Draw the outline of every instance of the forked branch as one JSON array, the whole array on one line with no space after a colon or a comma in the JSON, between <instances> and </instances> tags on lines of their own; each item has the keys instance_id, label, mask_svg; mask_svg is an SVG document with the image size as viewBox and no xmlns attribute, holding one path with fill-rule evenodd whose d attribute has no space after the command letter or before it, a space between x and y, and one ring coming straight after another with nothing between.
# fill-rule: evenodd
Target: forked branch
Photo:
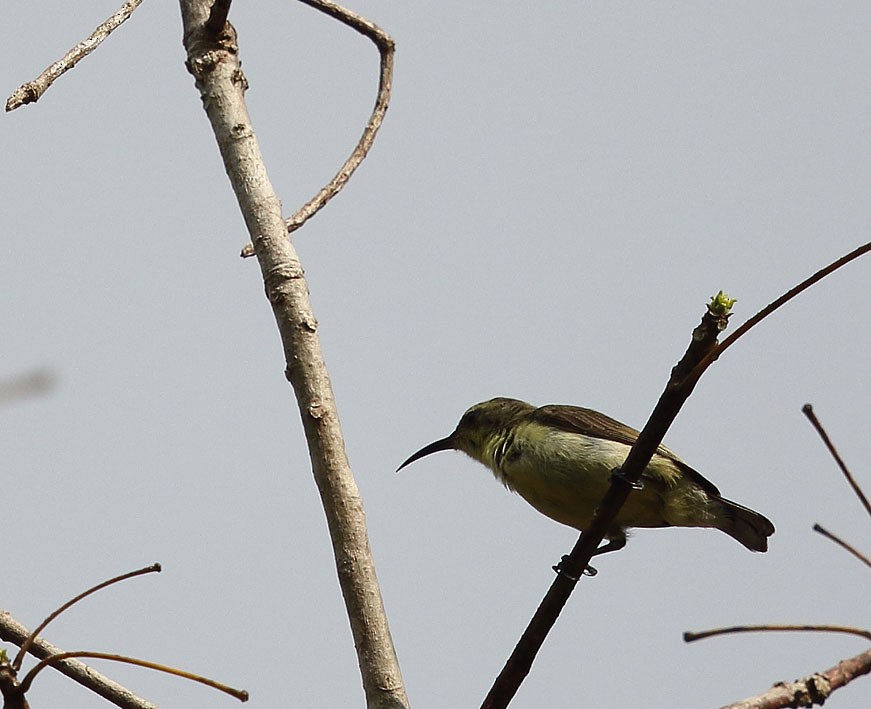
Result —
<instances>
[{"instance_id":1,"label":"forked branch","mask_svg":"<svg viewBox=\"0 0 871 709\"><path fill-rule=\"evenodd\" d=\"M723 352L743 335L789 301L830 274L871 250L871 243L867 243L835 261L792 288L744 323L721 343L716 342L718 333L725 328L733 301L721 293L714 298L701 324L694 332L689 348L674 369L662 395L621 468L621 475L615 476L590 526L581 536L571 552L557 568L558 574L482 704L482 709L501 709L507 706L529 671L537 653L611 523L628 497L632 484L636 482L702 374Z\"/></svg>"},{"instance_id":2,"label":"forked branch","mask_svg":"<svg viewBox=\"0 0 871 709\"><path fill-rule=\"evenodd\" d=\"M318 338L318 324L312 309L302 265L290 238L279 200L271 184L244 98L246 81L239 62L239 48L234 30L228 22L217 35L206 26L212 4L206 0L181 0L188 68L193 74L250 237L284 349L286 378L292 384L308 445L312 470L323 504L333 548L337 572L354 640L368 706L396 709L408 705L372 559L362 502L347 459L334 397ZM338 14L359 31L374 26L329 3L319 2L311 5ZM392 54L392 42L384 34L383 51ZM389 88L389 71L383 88Z\"/></svg>"},{"instance_id":3,"label":"forked branch","mask_svg":"<svg viewBox=\"0 0 871 709\"><path fill-rule=\"evenodd\" d=\"M720 709L783 709L822 706L834 691L860 677L871 673L871 649L847 659L828 669L792 682L779 682L766 692L726 706ZM847 626L823 625L754 625L752 626L734 626L693 633L689 632L684 634L684 641L689 642L726 634L752 632L830 632L852 634L871 640L871 631Z\"/></svg>"},{"instance_id":4,"label":"forked branch","mask_svg":"<svg viewBox=\"0 0 871 709\"><path fill-rule=\"evenodd\" d=\"M391 37L375 24L343 7L327 0L298 0L303 3L321 11L355 30L370 39L378 48L380 55L379 87L374 108L359 140L352 152L333 178L313 197L286 220L288 234L297 230L327 204L345 185L367 155L386 114L391 97L395 44ZM240 255L244 258L254 255L253 245L249 242L242 250Z\"/></svg>"}]
</instances>

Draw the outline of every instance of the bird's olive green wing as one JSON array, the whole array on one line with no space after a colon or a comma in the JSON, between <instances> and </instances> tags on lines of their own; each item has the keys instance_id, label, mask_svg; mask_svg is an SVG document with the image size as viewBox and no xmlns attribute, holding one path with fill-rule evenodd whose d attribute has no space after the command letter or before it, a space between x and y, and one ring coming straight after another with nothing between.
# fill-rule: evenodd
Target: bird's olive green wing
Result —
<instances>
[{"instance_id":1,"label":"bird's olive green wing","mask_svg":"<svg viewBox=\"0 0 871 709\"><path fill-rule=\"evenodd\" d=\"M591 409L567 405L548 405L537 408L532 414L533 421L569 432L617 442L630 446L634 444L640 434L637 430L601 413ZM719 497L720 493L716 486L681 460L678 456L664 445L657 447L657 454L674 462L684 474L709 494Z\"/></svg>"}]
</instances>

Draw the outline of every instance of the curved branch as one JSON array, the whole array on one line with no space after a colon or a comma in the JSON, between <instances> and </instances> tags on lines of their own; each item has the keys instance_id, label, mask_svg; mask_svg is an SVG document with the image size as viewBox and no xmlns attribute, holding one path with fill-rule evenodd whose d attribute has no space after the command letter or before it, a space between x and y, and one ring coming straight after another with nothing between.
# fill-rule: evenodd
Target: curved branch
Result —
<instances>
[{"instance_id":1,"label":"curved branch","mask_svg":"<svg viewBox=\"0 0 871 709\"><path fill-rule=\"evenodd\" d=\"M827 276L850 262L871 251L871 241L861 246L818 271L785 293L739 326L731 335L726 338L698 364L690 376L696 379L733 344L748 331L789 301Z\"/></svg>"},{"instance_id":2,"label":"curved branch","mask_svg":"<svg viewBox=\"0 0 871 709\"><path fill-rule=\"evenodd\" d=\"M78 657L109 660L133 665L161 672L193 681L218 690L244 702L248 700L249 696L247 690L240 690L202 676L162 664L116 654L90 651L72 651L57 654L44 659L31 669L22 681L19 687L21 693L26 693L37 675L44 668L65 660Z\"/></svg>"},{"instance_id":3,"label":"curved branch","mask_svg":"<svg viewBox=\"0 0 871 709\"><path fill-rule=\"evenodd\" d=\"M822 632L845 633L859 636L871 641L871 631L849 626L831 625L765 624L761 625L748 625L724 627L698 632L684 632L683 639L687 643L720 635L753 632Z\"/></svg>"},{"instance_id":4,"label":"curved branch","mask_svg":"<svg viewBox=\"0 0 871 709\"><path fill-rule=\"evenodd\" d=\"M119 575L98 584L77 595L63 604L43 620L21 646L19 651L11 665L16 671L20 669L24 656L29 650L33 642L50 622L64 611L81 600L94 593L113 584L141 575L149 573L158 573L162 570L159 562L146 567Z\"/></svg>"},{"instance_id":5,"label":"curved branch","mask_svg":"<svg viewBox=\"0 0 871 709\"><path fill-rule=\"evenodd\" d=\"M813 530L824 536L840 546L853 555L868 566L871 567L871 560L855 548L817 523L813 524Z\"/></svg>"},{"instance_id":6,"label":"curved branch","mask_svg":"<svg viewBox=\"0 0 871 709\"><path fill-rule=\"evenodd\" d=\"M333 178L313 197L286 220L288 234L296 231L320 210L342 189L367 155L383 122L391 98L395 45L391 37L376 25L345 8L327 0L298 0L328 15L354 29L371 40L379 50L380 56L379 86L375 104L369 119L359 140L352 152ZM253 245L249 243L244 246L239 256L246 258L254 255Z\"/></svg>"},{"instance_id":7,"label":"curved branch","mask_svg":"<svg viewBox=\"0 0 871 709\"><path fill-rule=\"evenodd\" d=\"M125 709L159 709L158 706L139 697L123 686L111 680L84 663L71 659L59 662L56 667L58 671L116 705ZM19 623L6 611L0 610L0 639L21 646L32 633ZM63 650L38 637L33 643L29 651L31 655L43 660L49 657L61 654Z\"/></svg>"},{"instance_id":8,"label":"curved branch","mask_svg":"<svg viewBox=\"0 0 871 709\"><path fill-rule=\"evenodd\" d=\"M811 404L807 403L802 407L802 411L810 421L837 464L853 490L862 503L869 515L871 515L871 504L868 499L839 454L824 428L814 412Z\"/></svg>"}]
</instances>

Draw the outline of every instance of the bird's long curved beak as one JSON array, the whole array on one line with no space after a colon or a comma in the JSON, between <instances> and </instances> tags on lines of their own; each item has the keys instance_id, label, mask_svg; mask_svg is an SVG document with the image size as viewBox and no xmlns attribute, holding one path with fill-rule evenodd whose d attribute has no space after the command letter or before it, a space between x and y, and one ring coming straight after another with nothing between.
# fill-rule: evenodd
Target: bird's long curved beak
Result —
<instances>
[{"instance_id":1,"label":"bird's long curved beak","mask_svg":"<svg viewBox=\"0 0 871 709\"><path fill-rule=\"evenodd\" d=\"M447 437L434 442L421 449L412 455L398 467L396 472L399 472L401 469L427 455L441 451L455 449L453 435Z\"/></svg>"}]
</instances>

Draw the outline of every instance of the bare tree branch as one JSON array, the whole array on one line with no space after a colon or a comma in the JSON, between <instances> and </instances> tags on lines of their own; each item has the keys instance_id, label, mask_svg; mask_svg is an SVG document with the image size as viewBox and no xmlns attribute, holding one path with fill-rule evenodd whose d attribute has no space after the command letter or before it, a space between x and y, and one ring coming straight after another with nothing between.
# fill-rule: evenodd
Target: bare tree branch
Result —
<instances>
[{"instance_id":1,"label":"bare tree branch","mask_svg":"<svg viewBox=\"0 0 871 709\"><path fill-rule=\"evenodd\" d=\"M44 619L31 634L29 638L21 645L20 650L12 662L12 666L16 671L20 669L24 656L28 651L34 640L38 637L48 624L64 611L93 593L125 580L149 573L160 573L162 569L158 562L151 565L116 576L93 586L64 603Z\"/></svg>"},{"instance_id":2,"label":"bare tree branch","mask_svg":"<svg viewBox=\"0 0 871 709\"><path fill-rule=\"evenodd\" d=\"M36 102L55 80L71 69L82 59L92 52L116 29L128 19L136 8L141 4L142 0L127 0L122 7L109 18L95 29L89 37L72 48L63 58L49 66L35 79L22 85L8 98L5 111L9 112L25 104Z\"/></svg>"},{"instance_id":3,"label":"bare tree branch","mask_svg":"<svg viewBox=\"0 0 871 709\"><path fill-rule=\"evenodd\" d=\"M690 395L697 380L690 378L696 366L716 345L718 335L727 325L732 300L720 293L712 300L698 327L694 330L687 351L672 371L671 377L655 408L630 451L599 507L589 528L583 532L569 555L556 567L558 574L482 704L482 709L502 709L508 705L528 673L539 650L574 588L619 511L684 403Z\"/></svg>"},{"instance_id":4,"label":"bare tree branch","mask_svg":"<svg viewBox=\"0 0 871 709\"><path fill-rule=\"evenodd\" d=\"M771 314L801 293L835 271L863 255L871 250L871 242L869 242L833 262L815 273L788 291L743 323L708 355L700 362L692 376L697 378L727 349L748 331Z\"/></svg>"},{"instance_id":5,"label":"bare tree branch","mask_svg":"<svg viewBox=\"0 0 871 709\"><path fill-rule=\"evenodd\" d=\"M817 705L822 706L835 690L839 689L858 677L871 673L871 649L843 661L825 671L811 675L791 683L780 682L764 693L723 707L720 709L779 709L811 707Z\"/></svg>"},{"instance_id":6,"label":"bare tree branch","mask_svg":"<svg viewBox=\"0 0 871 709\"><path fill-rule=\"evenodd\" d=\"M862 503L869 515L871 515L871 504L858 484L843 460L814 412L811 404L807 403L802 408L802 412L804 413L820 436L830 453L833 457L853 490Z\"/></svg>"},{"instance_id":7,"label":"bare tree branch","mask_svg":"<svg viewBox=\"0 0 871 709\"><path fill-rule=\"evenodd\" d=\"M753 632L820 632L843 633L855 635L871 641L871 631L849 626L830 625L808 624L764 624L760 625L745 625L724 627L698 632L685 632L683 636L684 641L688 643L720 635Z\"/></svg>"},{"instance_id":8,"label":"bare tree branch","mask_svg":"<svg viewBox=\"0 0 871 709\"><path fill-rule=\"evenodd\" d=\"M320 347L317 321L311 308L308 285L282 216L280 203L269 180L243 96L247 84L239 63L236 34L229 22L217 36L205 27L211 4L205 0L181 0L188 68L195 78L229 178L247 226L283 345L286 363L285 375L294 389L308 445L313 474L320 493L333 546L337 572L353 634L368 707L404 707L408 704L382 601L369 544L362 502L348 462L331 385Z\"/></svg>"},{"instance_id":9,"label":"bare tree branch","mask_svg":"<svg viewBox=\"0 0 871 709\"><path fill-rule=\"evenodd\" d=\"M613 481L590 526L581 536L570 554L556 567L558 574L482 704L482 709L501 709L507 706L528 673L538 651L595 551L666 432L702 374L732 344L753 327L790 300L828 275L871 250L871 243L867 243L823 268L791 289L748 320L721 343L716 342L718 333L726 327L731 306L735 302L721 293L715 297L701 324L694 332L690 347L673 370L672 375L652 414Z\"/></svg>"},{"instance_id":10,"label":"bare tree branch","mask_svg":"<svg viewBox=\"0 0 871 709\"><path fill-rule=\"evenodd\" d=\"M248 700L249 696L247 690L240 690L208 678L199 675L162 664L111 653L88 651L64 652L45 658L32 668L21 682L20 691L26 693L41 670L48 666L52 666L67 659L83 657L120 662L158 671L193 681L218 690L244 702Z\"/></svg>"},{"instance_id":11,"label":"bare tree branch","mask_svg":"<svg viewBox=\"0 0 871 709\"><path fill-rule=\"evenodd\" d=\"M871 568L871 559L870 559L849 544L818 524L814 524L813 530L821 534L842 547Z\"/></svg>"},{"instance_id":12,"label":"bare tree branch","mask_svg":"<svg viewBox=\"0 0 871 709\"><path fill-rule=\"evenodd\" d=\"M822 706L831 693L861 676L871 673L871 649L859 655L840 662L835 666L823 672L817 673L791 683L780 682L764 693L721 708L722 709L779 709ZM852 634L871 640L871 631L848 626L826 625L766 625L734 626L714 629L697 633L689 632L684 633L684 642L691 642L719 635L750 632L828 632Z\"/></svg>"},{"instance_id":13,"label":"bare tree branch","mask_svg":"<svg viewBox=\"0 0 871 709\"><path fill-rule=\"evenodd\" d=\"M121 685L111 680L87 665L74 659L58 661L57 670L119 707L126 709L160 709L157 706L137 696ZM0 610L0 639L21 646L32 633L19 623L6 611ZM51 656L63 653L61 649L38 637L33 643L29 651L34 656L43 660Z\"/></svg>"},{"instance_id":14,"label":"bare tree branch","mask_svg":"<svg viewBox=\"0 0 871 709\"><path fill-rule=\"evenodd\" d=\"M345 8L327 0L300 0L300 2L315 8L351 27L374 42L380 52L380 67L379 88L374 108L361 136L352 153L329 183L287 220L287 229L289 234L298 229L341 190L367 155L386 114L391 96L395 44L391 37L376 25ZM242 258L254 256L253 244L249 243L241 251Z\"/></svg>"}]
</instances>

